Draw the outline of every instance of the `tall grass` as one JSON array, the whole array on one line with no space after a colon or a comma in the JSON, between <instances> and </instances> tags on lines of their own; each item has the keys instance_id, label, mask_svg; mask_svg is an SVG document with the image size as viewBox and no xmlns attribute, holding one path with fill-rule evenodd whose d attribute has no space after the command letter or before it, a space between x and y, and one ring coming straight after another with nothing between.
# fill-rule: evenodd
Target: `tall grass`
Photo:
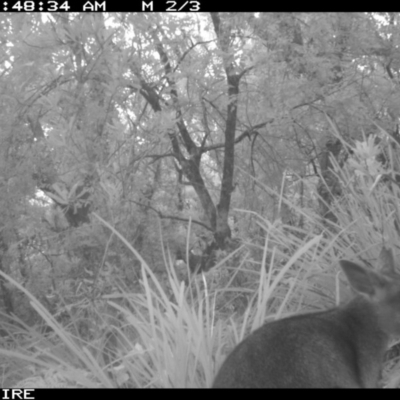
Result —
<instances>
[{"instance_id":1,"label":"tall grass","mask_svg":"<svg viewBox=\"0 0 400 400\"><path fill-rule=\"evenodd\" d=\"M340 169L336 164L336 176L343 189L341 197L335 199L330 207L336 218L336 222L327 224L312 210L298 207L295 203L282 198L293 211L302 218L304 228L297 228L256 216L257 223L263 232L264 243L244 242L240 248L221 259L215 267L205 274L183 281L177 276L171 256L165 251L166 272L163 277L156 275L142 257L121 234L95 213L98 220L112 231L141 263L140 291L132 293L120 282L118 293L103 297L109 312L119 324L109 323L109 336L96 343L86 343L63 326L25 289L13 279L0 271L0 275L28 297L32 306L54 333L49 338L15 320L0 339L13 338L17 346L8 349L0 345L0 354L4 360L3 384L17 386L118 387L198 388L211 386L215 373L230 350L250 332L267 321L303 312L323 310L343 302L349 294L342 284L337 262L343 258L359 260L373 268L379 252L383 244L394 249L396 255L400 223L398 205L400 191L395 182L393 156L385 170L376 161L377 148L368 140L366 145L357 144L346 166ZM392 357L385 378L388 386L397 386L396 372L396 358Z\"/></svg>"}]
</instances>

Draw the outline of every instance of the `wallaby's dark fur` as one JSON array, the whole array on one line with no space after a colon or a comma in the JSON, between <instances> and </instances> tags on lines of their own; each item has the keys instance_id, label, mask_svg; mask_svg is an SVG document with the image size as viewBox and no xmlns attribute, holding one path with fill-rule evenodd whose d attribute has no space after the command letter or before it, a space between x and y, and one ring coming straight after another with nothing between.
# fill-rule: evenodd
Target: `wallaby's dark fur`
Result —
<instances>
[{"instance_id":1,"label":"wallaby's dark fur","mask_svg":"<svg viewBox=\"0 0 400 400\"><path fill-rule=\"evenodd\" d=\"M213 387L238 388L246 388L353 387L377 387L383 360L391 336L400 334L400 275L395 272L392 252L384 248L381 252L380 259L383 267L381 272L375 272L348 261L341 261L340 264L352 287L358 292L358 296L346 305L326 311L296 316L268 323L255 331L238 345L227 358L216 376Z\"/></svg>"}]
</instances>

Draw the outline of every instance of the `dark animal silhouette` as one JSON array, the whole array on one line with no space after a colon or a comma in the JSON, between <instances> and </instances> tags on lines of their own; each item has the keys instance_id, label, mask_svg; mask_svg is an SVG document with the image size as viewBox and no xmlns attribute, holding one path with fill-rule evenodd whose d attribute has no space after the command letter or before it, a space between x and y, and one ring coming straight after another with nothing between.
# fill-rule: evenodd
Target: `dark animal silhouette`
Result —
<instances>
[{"instance_id":1,"label":"dark animal silhouette","mask_svg":"<svg viewBox=\"0 0 400 400\"><path fill-rule=\"evenodd\" d=\"M220 369L213 384L213 388L304 388L308 387L335 388L372 388L378 386L384 356L391 337L400 334L400 276L395 271L395 265L392 252L383 248L380 255L382 270L378 272L363 267L349 261L340 261L340 265L353 289L357 292L357 296L346 305L337 307L327 311L295 316L265 324L251 334L238 345L227 358Z\"/></svg>"}]
</instances>

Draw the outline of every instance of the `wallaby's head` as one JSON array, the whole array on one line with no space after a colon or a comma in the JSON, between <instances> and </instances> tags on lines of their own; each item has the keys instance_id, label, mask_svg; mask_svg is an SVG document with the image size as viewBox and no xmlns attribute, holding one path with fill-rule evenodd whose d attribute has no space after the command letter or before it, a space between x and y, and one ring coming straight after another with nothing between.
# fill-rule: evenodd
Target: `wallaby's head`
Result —
<instances>
[{"instance_id":1,"label":"wallaby's head","mask_svg":"<svg viewBox=\"0 0 400 400\"><path fill-rule=\"evenodd\" d=\"M380 328L389 336L400 334L400 274L396 272L394 259L392 251L383 247L379 256L380 271L376 271L364 268L352 262L344 260L340 261L340 265L353 289L360 295L366 299L374 308L378 317Z\"/></svg>"},{"instance_id":2,"label":"wallaby's head","mask_svg":"<svg viewBox=\"0 0 400 400\"><path fill-rule=\"evenodd\" d=\"M296 387L377 387L384 357L391 336L400 335L400 274L396 273L394 258L391 251L383 248L379 256L380 269L375 271L349 261L340 261L340 265L353 289L359 294L356 298L345 305L321 312L298 315L264 324L245 339L232 351L221 367L212 386L229 388Z\"/></svg>"}]
</instances>

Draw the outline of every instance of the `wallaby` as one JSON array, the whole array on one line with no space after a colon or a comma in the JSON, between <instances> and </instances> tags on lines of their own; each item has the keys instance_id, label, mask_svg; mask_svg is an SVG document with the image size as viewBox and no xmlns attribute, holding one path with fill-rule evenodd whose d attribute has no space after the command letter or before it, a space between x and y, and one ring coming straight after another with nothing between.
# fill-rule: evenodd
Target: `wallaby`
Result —
<instances>
[{"instance_id":1,"label":"wallaby","mask_svg":"<svg viewBox=\"0 0 400 400\"><path fill-rule=\"evenodd\" d=\"M367 269L349 261L340 260L340 265L353 289L357 292L357 296L346 305L337 307L326 311L295 316L265 324L251 334L238 345L227 358L220 369L213 384L213 388L305 388L309 387L342 388L372 388L378 386L384 356L391 337L400 334L400 274L395 273L395 265L392 251L383 248L380 254L381 268L380 272Z\"/></svg>"}]
</instances>

